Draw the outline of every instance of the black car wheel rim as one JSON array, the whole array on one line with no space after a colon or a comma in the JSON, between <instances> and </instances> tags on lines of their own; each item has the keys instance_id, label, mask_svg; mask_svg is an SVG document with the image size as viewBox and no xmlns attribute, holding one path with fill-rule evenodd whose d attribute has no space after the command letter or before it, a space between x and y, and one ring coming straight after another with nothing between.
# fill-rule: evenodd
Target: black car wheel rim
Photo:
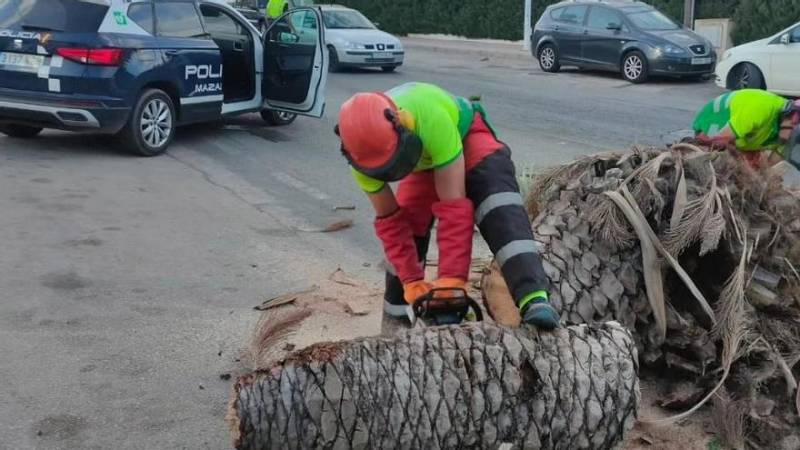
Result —
<instances>
[{"instance_id":1,"label":"black car wheel rim","mask_svg":"<svg viewBox=\"0 0 800 450\"><path fill-rule=\"evenodd\" d=\"M627 58L624 65L624 70L625 74L629 79L634 80L638 79L641 75L643 70L643 61L639 57L634 55Z\"/></svg>"},{"instance_id":2,"label":"black car wheel rim","mask_svg":"<svg viewBox=\"0 0 800 450\"><path fill-rule=\"evenodd\" d=\"M540 56L540 60L542 65L546 70L552 68L555 62L555 53L553 49L549 47L543 49Z\"/></svg>"},{"instance_id":3,"label":"black car wheel rim","mask_svg":"<svg viewBox=\"0 0 800 450\"><path fill-rule=\"evenodd\" d=\"M152 148L157 148L162 146L168 141L172 128L172 117L170 109L166 102L161 99L157 98L149 101L145 106L142 112L140 127L141 131L141 135L145 143Z\"/></svg>"}]
</instances>

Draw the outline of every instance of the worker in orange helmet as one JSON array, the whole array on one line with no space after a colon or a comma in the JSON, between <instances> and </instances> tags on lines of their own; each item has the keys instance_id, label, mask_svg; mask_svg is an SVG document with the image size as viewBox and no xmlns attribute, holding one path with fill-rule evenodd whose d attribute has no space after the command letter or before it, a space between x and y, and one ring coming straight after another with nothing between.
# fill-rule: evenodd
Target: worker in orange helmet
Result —
<instances>
[{"instance_id":1,"label":"worker in orange helmet","mask_svg":"<svg viewBox=\"0 0 800 450\"><path fill-rule=\"evenodd\" d=\"M377 215L374 225L388 261L384 313L393 317L405 317L409 305L426 296L465 289L470 269L474 223L478 228L494 255L525 322L546 329L558 327L559 316L548 300L548 281L533 237L530 220L523 205L509 148L497 139L480 103L455 96L436 86L425 83L407 83L384 93L358 93L343 104L336 130L342 141L342 152L350 164L353 177L368 196ZM438 277L432 284L425 280L424 266L432 229L435 219L439 254ZM399 181L396 194L388 183Z\"/></svg>"}]
</instances>

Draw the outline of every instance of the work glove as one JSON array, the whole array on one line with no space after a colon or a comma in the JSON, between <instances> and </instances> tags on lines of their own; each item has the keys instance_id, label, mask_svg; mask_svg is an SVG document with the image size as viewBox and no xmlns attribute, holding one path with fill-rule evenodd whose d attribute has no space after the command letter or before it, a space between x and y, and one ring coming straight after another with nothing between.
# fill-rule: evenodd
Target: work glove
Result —
<instances>
[{"instance_id":1,"label":"work glove","mask_svg":"<svg viewBox=\"0 0 800 450\"><path fill-rule=\"evenodd\" d=\"M424 271L418 257L411 226L405 211L401 208L394 213L387 217L377 218L374 223L377 236L381 240L387 260L393 267L397 276L404 285L424 279Z\"/></svg>"},{"instance_id":2,"label":"work glove","mask_svg":"<svg viewBox=\"0 0 800 450\"><path fill-rule=\"evenodd\" d=\"M438 289L453 289L450 291L436 291L434 295L436 299L450 299L463 296L466 288L466 281L458 278L441 278L433 283L433 288Z\"/></svg>"},{"instance_id":3,"label":"work glove","mask_svg":"<svg viewBox=\"0 0 800 450\"><path fill-rule=\"evenodd\" d=\"M408 304L412 304L421 297L426 296L434 286L423 280L418 281L414 281L403 285L404 291L404 299Z\"/></svg>"},{"instance_id":4,"label":"work glove","mask_svg":"<svg viewBox=\"0 0 800 450\"><path fill-rule=\"evenodd\" d=\"M558 327L560 318L556 311L549 302L547 294L543 291L539 291L531 294L519 302L520 312L523 322L527 324L533 325L546 330L551 330Z\"/></svg>"},{"instance_id":5,"label":"work glove","mask_svg":"<svg viewBox=\"0 0 800 450\"><path fill-rule=\"evenodd\" d=\"M474 205L467 197L455 200L439 201L432 206L432 212L438 220L437 233L437 241L439 249L439 261L438 276L440 280L447 279L468 280L471 261L474 224Z\"/></svg>"}]
</instances>

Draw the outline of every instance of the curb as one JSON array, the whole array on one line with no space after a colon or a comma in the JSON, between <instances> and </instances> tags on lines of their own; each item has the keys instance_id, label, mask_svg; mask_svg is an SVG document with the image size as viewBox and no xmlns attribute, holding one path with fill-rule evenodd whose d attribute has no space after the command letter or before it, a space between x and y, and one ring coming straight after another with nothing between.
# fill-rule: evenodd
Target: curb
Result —
<instances>
[{"instance_id":1,"label":"curb","mask_svg":"<svg viewBox=\"0 0 800 450\"><path fill-rule=\"evenodd\" d=\"M531 57L530 52L522 48L522 43L506 41L491 41L473 40L413 35L401 38L404 47L420 49L436 52L447 53L457 52L465 54L469 54L481 57L518 60Z\"/></svg>"}]
</instances>

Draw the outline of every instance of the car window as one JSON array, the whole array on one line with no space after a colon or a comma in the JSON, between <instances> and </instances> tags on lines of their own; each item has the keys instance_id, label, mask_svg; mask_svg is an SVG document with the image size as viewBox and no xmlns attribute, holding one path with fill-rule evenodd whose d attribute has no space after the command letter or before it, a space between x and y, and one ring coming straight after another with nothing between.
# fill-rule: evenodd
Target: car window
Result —
<instances>
[{"instance_id":1,"label":"car window","mask_svg":"<svg viewBox=\"0 0 800 450\"><path fill-rule=\"evenodd\" d=\"M554 8L550 13L551 18L554 20L558 20L560 19L560 15L563 13L566 8L564 7L560 7L558 8Z\"/></svg>"},{"instance_id":2,"label":"car window","mask_svg":"<svg viewBox=\"0 0 800 450\"><path fill-rule=\"evenodd\" d=\"M270 27L266 38L268 42L275 42L283 44L295 44L316 45L318 38L317 24L316 17L313 11L303 10L295 10L290 12L277 21Z\"/></svg>"},{"instance_id":3,"label":"car window","mask_svg":"<svg viewBox=\"0 0 800 450\"><path fill-rule=\"evenodd\" d=\"M97 32L110 7L99 3L79 0L0 0L0 29L9 29L31 31L62 31L76 33L90 33Z\"/></svg>"},{"instance_id":4,"label":"car window","mask_svg":"<svg viewBox=\"0 0 800 450\"><path fill-rule=\"evenodd\" d=\"M665 15L656 10L643 10L645 11L629 13L627 16L633 23L638 28L645 31L661 31L678 29L681 28Z\"/></svg>"},{"instance_id":5,"label":"car window","mask_svg":"<svg viewBox=\"0 0 800 450\"><path fill-rule=\"evenodd\" d=\"M559 21L566 22L576 24L582 24L588 7L585 5L567 6L559 17Z\"/></svg>"},{"instance_id":6,"label":"car window","mask_svg":"<svg viewBox=\"0 0 800 450\"><path fill-rule=\"evenodd\" d=\"M239 35L246 34L242 26L234 19L229 15L220 9L211 6L201 5L201 11L207 33L216 34Z\"/></svg>"},{"instance_id":7,"label":"car window","mask_svg":"<svg viewBox=\"0 0 800 450\"><path fill-rule=\"evenodd\" d=\"M800 26L796 27L795 27L790 36L790 42L795 43L800 43Z\"/></svg>"},{"instance_id":8,"label":"car window","mask_svg":"<svg viewBox=\"0 0 800 450\"><path fill-rule=\"evenodd\" d=\"M592 7L590 11L587 25L589 28L600 29L606 29L611 24L622 25L622 19L619 13L616 12L607 8L596 7Z\"/></svg>"},{"instance_id":9,"label":"car window","mask_svg":"<svg viewBox=\"0 0 800 450\"><path fill-rule=\"evenodd\" d=\"M127 14L128 18L149 33L154 34L153 3L137 3L130 6Z\"/></svg>"},{"instance_id":10,"label":"car window","mask_svg":"<svg viewBox=\"0 0 800 450\"><path fill-rule=\"evenodd\" d=\"M202 37L205 33L201 21L193 4L191 3L159 3L155 3L158 33L159 36L188 38L189 37Z\"/></svg>"},{"instance_id":11,"label":"car window","mask_svg":"<svg viewBox=\"0 0 800 450\"><path fill-rule=\"evenodd\" d=\"M373 29L374 25L358 11L340 10L332 10L323 12L323 20L326 28L331 29Z\"/></svg>"}]
</instances>

